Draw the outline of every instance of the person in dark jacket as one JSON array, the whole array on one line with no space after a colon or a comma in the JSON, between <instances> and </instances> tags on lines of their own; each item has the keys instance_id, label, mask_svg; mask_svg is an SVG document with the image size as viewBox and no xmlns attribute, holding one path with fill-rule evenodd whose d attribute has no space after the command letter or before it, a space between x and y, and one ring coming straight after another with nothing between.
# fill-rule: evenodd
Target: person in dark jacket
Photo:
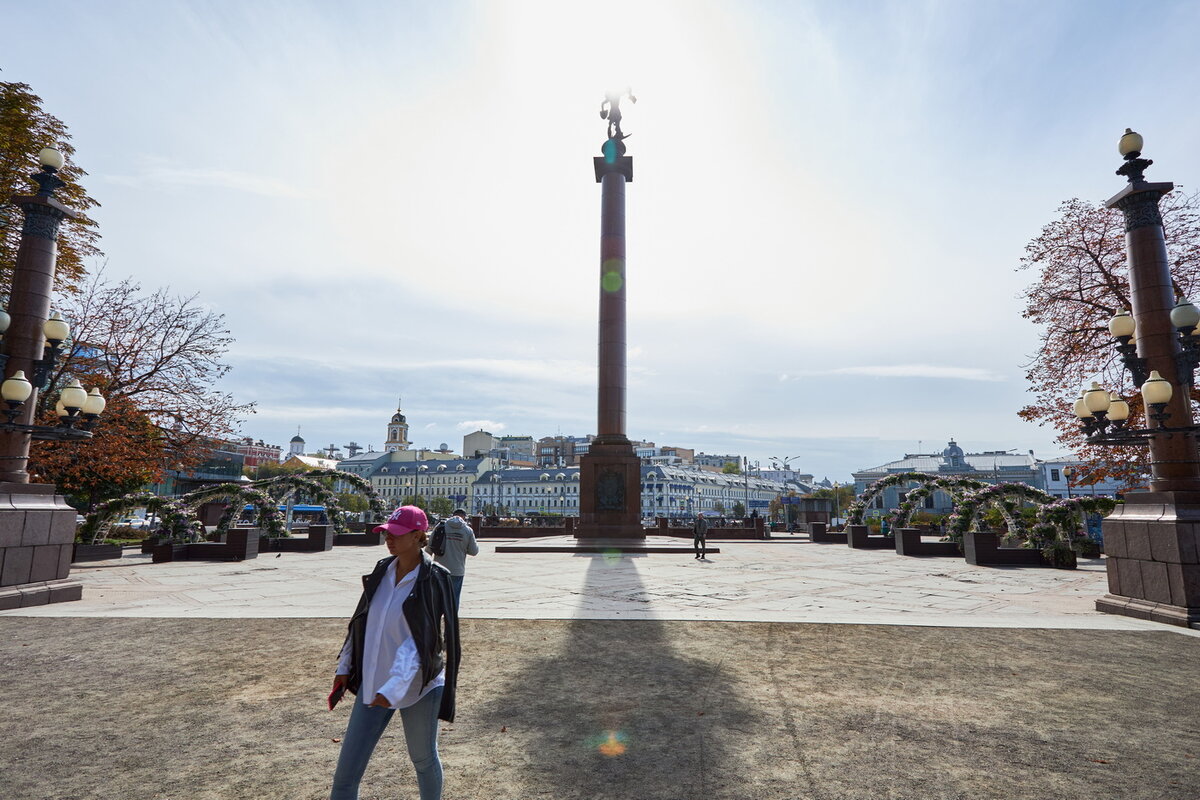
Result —
<instances>
[{"instance_id":1,"label":"person in dark jacket","mask_svg":"<svg viewBox=\"0 0 1200 800\"><path fill-rule=\"evenodd\" d=\"M391 557L380 560L371 574L363 576L364 590L350 623L334 679L330 707L345 689L356 695L333 780L331 800L357 800L359 784L374 749L396 710L400 711L409 756L415 766L420 800L441 800L443 773L437 750L438 719L453 722L455 711L455 690L460 657L457 608L448 570L434 563L424 551L428 521L423 511L415 506L401 506L375 532L384 532Z\"/></svg>"},{"instance_id":2,"label":"person in dark jacket","mask_svg":"<svg viewBox=\"0 0 1200 800\"><path fill-rule=\"evenodd\" d=\"M695 557L697 559L704 560L706 557L706 539L708 528L708 522L702 512L698 512L693 528Z\"/></svg>"}]
</instances>

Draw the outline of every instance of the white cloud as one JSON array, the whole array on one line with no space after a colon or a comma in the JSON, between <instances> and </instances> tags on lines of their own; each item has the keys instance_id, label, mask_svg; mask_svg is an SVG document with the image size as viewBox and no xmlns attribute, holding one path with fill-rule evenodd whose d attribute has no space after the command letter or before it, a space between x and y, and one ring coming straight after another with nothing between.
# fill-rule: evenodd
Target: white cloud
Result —
<instances>
[{"instance_id":1,"label":"white cloud","mask_svg":"<svg viewBox=\"0 0 1200 800\"><path fill-rule=\"evenodd\" d=\"M170 186L196 186L222 189L274 198L301 199L310 197L310 193L281 180L272 177L225 169L211 168L189 168L154 165L145 168L136 175L106 175L108 182L135 187L151 185Z\"/></svg>"},{"instance_id":2,"label":"white cloud","mask_svg":"<svg viewBox=\"0 0 1200 800\"><path fill-rule=\"evenodd\" d=\"M991 370L981 368L942 366L923 364L896 364L894 365L868 365L836 368L816 371L808 371L792 374L781 374L778 379L780 383L825 375L851 375L875 377L908 378L926 378L956 380L994 382L1002 382L1006 380L1004 376Z\"/></svg>"},{"instance_id":3,"label":"white cloud","mask_svg":"<svg viewBox=\"0 0 1200 800\"><path fill-rule=\"evenodd\" d=\"M836 374L858 375L882 377L915 377L994 382L1005 381L1004 377L990 370L980 368L939 366L920 364L897 364L838 368L832 371Z\"/></svg>"},{"instance_id":4,"label":"white cloud","mask_svg":"<svg viewBox=\"0 0 1200 800\"><path fill-rule=\"evenodd\" d=\"M506 428L506 424L492 420L482 419L480 420L468 420L457 423L456 429L462 432L473 432L479 430L484 430L494 434L501 432Z\"/></svg>"}]
</instances>

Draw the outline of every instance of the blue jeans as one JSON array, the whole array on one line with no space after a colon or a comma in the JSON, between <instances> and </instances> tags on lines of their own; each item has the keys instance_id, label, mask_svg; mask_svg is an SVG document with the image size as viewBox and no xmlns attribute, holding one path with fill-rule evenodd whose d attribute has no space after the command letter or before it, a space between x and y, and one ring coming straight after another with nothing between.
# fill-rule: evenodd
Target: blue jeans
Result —
<instances>
[{"instance_id":1,"label":"blue jeans","mask_svg":"<svg viewBox=\"0 0 1200 800\"><path fill-rule=\"evenodd\" d=\"M456 608L460 606L460 599L464 576L457 576L451 575L450 578L451 583L454 590Z\"/></svg>"},{"instance_id":2,"label":"blue jeans","mask_svg":"<svg viewBox=\"0 0 1200 800\"><path fill-rule=\"evenodd\" d=\"M372 753L395 711L366 705L360 699L355 698L334 776L330 800L358 800L358 788ZM443 688L437 686L412 706L400 710L407 748L416 771L420 800L441 800L443 773L437 750L438 718Z\"/></svg>"}]
</instances>

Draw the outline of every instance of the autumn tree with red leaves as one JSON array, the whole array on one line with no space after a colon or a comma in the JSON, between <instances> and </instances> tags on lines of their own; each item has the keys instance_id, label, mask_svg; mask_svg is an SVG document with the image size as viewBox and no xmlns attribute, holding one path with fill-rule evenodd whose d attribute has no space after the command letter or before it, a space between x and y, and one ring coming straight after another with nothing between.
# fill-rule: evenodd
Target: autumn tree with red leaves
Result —
<instances>
[{"instance_id":1,"label":"autumn tree with red leaves","mask_svg":"<svg viewBox=\"0 0 1200 800\"><path fill-rule=\"evenodd\" d=\"M48 403L69 380L77 378L87 387L97 386L110 403L89 442L61 444L34 442L31 452L31 471L91 504L161 479L164 469L191 469L206 459L216 442L233 434L243 416L253 412L253 404L241 404L215 386L230 369L222 360L233 341L221 316L196 303L196 297L178 297L163 288L147 295L130 279L110 284L101 272L82 286L79 293L65 300L61 310L72 326L71 339L51 379L51 389L39 395L39 402ZM53 420L53 409L46 407L39 410L45 420Z\"/></svg>"},{"instance_id":2,"label":"autumn tree with red leaves","mask_svg":"<svg viewBox=\"0 0 1200 800\"><path fill-rule=\"evenodd\" d=\"M1112 315L1131 306L1123 214L1119 211L1073 199L1061 204L1057 219L1045 226L1040 235L1028 244L1019 269L1036 271L1038 279L1021 294L1026 303L1023 316L1042 328L1040 345L1025 373L1036 402L1018 412L1022 418L1057 430L1057 441L1074 452L1089 466L1084 468L1083 484L1110 477L1138 487L1149 472L1146 449L1137 447L1088 446L1072 409L1079 390L1094 381L1130 402L1131 420L1144 419L1141 397L1120 360L1107 326ZM1176 297L1195 298L1200 282L1200 193L1188 194L1178 191L1165 195L1160 204Z\"/></svg>"}]
</instances>

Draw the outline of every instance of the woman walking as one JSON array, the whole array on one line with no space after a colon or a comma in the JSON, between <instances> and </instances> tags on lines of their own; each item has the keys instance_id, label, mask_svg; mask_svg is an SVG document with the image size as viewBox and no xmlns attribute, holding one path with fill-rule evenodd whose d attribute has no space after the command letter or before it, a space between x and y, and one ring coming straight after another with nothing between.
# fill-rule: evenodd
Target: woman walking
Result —
<instances>
[{"instance_id":1,"label":"woman walking","mask_svg":"<svg viewBox=\"0 0 1200 800\"><path fill-rule=\"evenodd\" d=\"M346 689L356 695L333 780L331 800L358 800L358 787L376 744L396 711L400 711L408 752L415 768L420 800L441 800L442 769L437 750L438 720L454 721L455 691L460 654L456 603L448 571L424 554L428 522L423 510L414 506L401 506L375 532L386 532L386 545L392 556L379 561L371 574L363 577L364 591L348 627L348 633L341 652L329 701L331 710Z\"/></svg>"}]
</instances>

